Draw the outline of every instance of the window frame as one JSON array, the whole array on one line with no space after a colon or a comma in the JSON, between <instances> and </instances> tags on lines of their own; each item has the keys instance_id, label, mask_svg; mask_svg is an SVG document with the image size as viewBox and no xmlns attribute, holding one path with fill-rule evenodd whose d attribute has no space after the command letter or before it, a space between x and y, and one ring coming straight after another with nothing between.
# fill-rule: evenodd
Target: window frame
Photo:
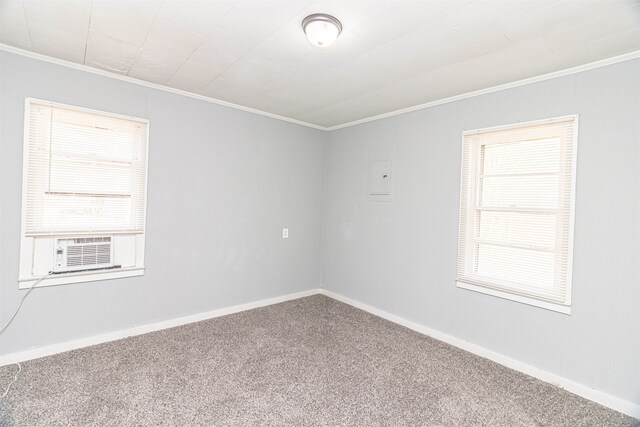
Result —
<instances>
[{"instance_id":1,"label":"window frame","mask_svg":"<svg viewBox=\"0 0 640 427\"><path fill-rule=\"evenodd\" d=\"M458 240L458 258L456 272L456 287L469 290L570 315L571 311L572 280L575 212L575 201L579 119L579 114L574 114L546 119L522 122L470 130L462 132L461 172ZM564 302L556 302L543 299L527 292L516 284L505 281L474 280L475 283L471 283L459 274L461 258L467 263L476 261L475 255L469 253L470 249L468 243L464 247L467 253L461 254L463 236L468 242L476 238L476 228L465 219L467 228L463 235L463 215L468 214L468 210L476 210L476 202L480 188L481 179L480 172L482 167L479 153L482 146L488 144L478 141L472 142L467 155L465 137L476 134L515 130L535 126L550 125L571 121L573 128L572 140L566 142L572 146L569 180L569 194L560 193L560 197L565 200L568 195L568 218L566 265ZM464 183L462 179L464 173L465 155L469 156L467 167L467 190L466 199L463 199ZM472 237L468 237L470 229Z\"/></svg>"},{"instance_id":2,"label":"window frame","mask_svg":"<svg viewBox=\"0 0 640 427\"><path fill-rule=\"evenodd\" d=\"M18 285L18 289L28 289L44 276L33 272L36 255L36 238L75 237L85 237L89 234L97 236L105 235L116 236L129 236L135 244L134 255L135 265L116 269L59 273L46 277L36 287L41 287L88 282L144 275L145 267L144 262L148 195L149 159L149 141L150 123L148 119L83 107L44 100L31 97L25 97L23 141L21 221L20 236L20 251ZM27 235L26 228L27 201L28 197L27 184L28 177L30 137L29 130L31 103L47 104L51 106L78 112L140 122L145 124L147 128L145 144L146 167L144 183L143 220L143 232L120 232L98 231L91 233L80 231L76 233L66 232L44 234L37 236ZM53 261L53 252L51 256Z\"/></svg>"}]
</instances>

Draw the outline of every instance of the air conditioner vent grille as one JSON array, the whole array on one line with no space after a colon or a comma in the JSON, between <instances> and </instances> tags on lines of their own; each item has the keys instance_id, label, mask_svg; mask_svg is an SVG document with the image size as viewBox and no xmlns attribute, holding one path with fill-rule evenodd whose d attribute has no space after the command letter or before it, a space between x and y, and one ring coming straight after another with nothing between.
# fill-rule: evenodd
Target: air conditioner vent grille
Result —
<instances>
[{"instance_id":1,"label":"air conditioner vent grille","mask_svg":"<svg viewBox=\"0 0 640 427\"><path fill-rule=\"evenodd\" d=\"M91 268L100 268L113 266L113 254L112 239L109 235L99 237L63 238L56 239L56 243L54 253L54 271L59 272L79 270Z\"/></svg>"}]
</instances>

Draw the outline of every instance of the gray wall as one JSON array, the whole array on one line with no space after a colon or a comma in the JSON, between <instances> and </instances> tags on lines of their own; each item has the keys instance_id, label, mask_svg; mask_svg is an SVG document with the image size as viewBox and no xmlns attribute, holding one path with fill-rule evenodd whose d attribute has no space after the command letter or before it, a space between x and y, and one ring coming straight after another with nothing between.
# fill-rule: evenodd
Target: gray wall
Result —
<instances>
[{"instance_id":1,"label":"gray wall","mask_svg":"<svg viewBox=\"0 0 640 427\"><path fill-rule=\"evenodd\" d=\"M636 60L569 76L468 99L329 133L327 158L323 255L325 288L499 353L635 403L640 403L640 61ZM578 154L572 315L565 315L455 287L461 150L461 134L464 130L572 114L580 113ZM386 203L366 201L368 151L395 144L394 201Z\"/></svg>"},{"instance_id":2,"label":"gray wall","mask_svg":"<svg viewBox=\"0 0 640 427\"><path fill-rule=\"evenodd\" d=\"M0 52L0 320L7 319L23 293L17 290L21 189L24 97L32 97L147 118L151 120L146 267L145 277L49 287L33 291L12 326L0 338L0 355L321 286L443 332L627 400L640 402L640 60L452 103L330 133L326 133L152 89ZM462 130L564 115L580 113L574 264L573 314L569 316L456 288L454 284L456 255L461 137ZM369 202L366 195L368 152L383 150L395 144L393 202ZM281 240L281 228L290 227L290 239Z\"/></svg>"},{"instance_id":3,"label":"gray wall","mask_svg":"<svg viewBox=\"0 0 640 427\"><path fill-rule=\"evenodd\" d=\"M34 290L11 326L1 335L0 354L81 338L134 326L319 287L321 283L320 244L322 190L326 137L324 132L140 86L6 53L0 52L1 94L0 131L0 298L1 322L6 321L24 292L17 289L20 228L24 98L32 97L150 119L150 148L146 250L146 274L142 277L50 287ZM281 239L282 227L290 227L290 239Z\"/></svg>"}]
</instances>

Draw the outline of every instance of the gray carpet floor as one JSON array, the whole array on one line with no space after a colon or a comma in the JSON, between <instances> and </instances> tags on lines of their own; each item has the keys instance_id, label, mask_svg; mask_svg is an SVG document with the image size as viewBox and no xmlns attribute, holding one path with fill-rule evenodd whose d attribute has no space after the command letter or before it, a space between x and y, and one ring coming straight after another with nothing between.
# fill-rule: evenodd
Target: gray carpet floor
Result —
<instances>
[{"instance_id":1,"label":"gray carpet floor","mask_svg":"<svg viewBox=\"0 0 640 427\"><path fill-rule=\"evenodd\" d=\"M455 426L640 426L640 422L558 388L321 295L305 298L30 361L23 364L23 371L7 397L0 402L0 426L103 425L113 426L204 425L237 426L266 425ZM4 388L14 375L16 365L0 367L0 386Z\"/></svg>"}]
</instances>

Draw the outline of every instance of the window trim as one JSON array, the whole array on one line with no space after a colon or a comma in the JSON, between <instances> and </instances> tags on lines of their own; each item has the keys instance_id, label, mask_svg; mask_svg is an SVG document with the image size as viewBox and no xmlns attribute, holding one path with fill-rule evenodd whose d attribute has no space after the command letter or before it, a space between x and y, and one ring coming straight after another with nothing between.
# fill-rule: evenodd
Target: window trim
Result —
<instances>
[{"instance_id":1,"label":"window trim","mask_svg":"<svg viewBox=\"0 0 640 427\"><path fill-rule=\"evenodd\" d=\"M557 312L570 315L572 299L574 233L577 160L579 123L579 114L573 114L546 119L520 122L504 125L494 126L464 131L461 136L462 142L461 158L460 165L462 178L465 152L465 137L471 135L490 132L496 132L525 127L557 123L572 120L574 126L572 143L573 149L571 161L572 170L570 174L569 209L569 221L567 233L566 280L566 290L564 303L550 301L532 296L493 287L488 282L486 286L475 283L471 283L457 277L455 281L458 288L469 290ZM477 164L470 158L468 166L468 175L473 177L473 184L467 184L469 188L478 185ZM459 207L459 228L461 223L461 219L465 212L465 207L461 201ZM463 182L461 178L460 187L460 194L462 194ZM460 227L458 233L458 239L462 238ZM474 189L472 194L476 194L478 189ZM458 251L458 259L462 256ZM472 196L467 193L467 199ZM458 249L460 246L460 241L458 241Z\"/></svg>"},{"instance_id":2,"label":"window trim","mask_svg":"<svg viewBox=\"0 0 640 427\"><path fill-rule=\"evenodd\" d=\"M30 107L31 102L92 114L96 114L108 117L135 121L145 124L147 128L145 146L147 162L144 186L145 190L143 218L143 231L122 233L116 231L106 233L112 235L121 234L135 236L136 245L135 256L135 266L121 268L116 270L88 271L60 273L44 278L36 287L42 287L89 282L128 277L143 276L145 271L145 249L147 218L149 163L149 145L150 123L148 119L62 103L43 100L38 98L26 97L24 103L23 151L21 193L22 191L21 210L20 245L19 262L18 289L29 289L42 275L33 275L33 263L35 258L34 239L39 236L27 235L26 230L27 186L28 170ZM50 233L39 235L53 237L69 235L91 234L89 232L71 233ZM105 234L105 231L97 231L92 234Z\"/></svg>"},{"instance_id":3,"label":"window trim","mask_svg":"<svg viewBox=\"0 0 640 427\"><path fill-rule=\"evenodd\" d=\"M114 270L110 270L87 272L75 272L63 273L48 277L36 286L41 287L63 285L79 283L130 277L144 276L145 267L127 267ZM28 289L39 279L34 277L18 278L19 285L18 289Z\"/></svg>"}]
</instances>

